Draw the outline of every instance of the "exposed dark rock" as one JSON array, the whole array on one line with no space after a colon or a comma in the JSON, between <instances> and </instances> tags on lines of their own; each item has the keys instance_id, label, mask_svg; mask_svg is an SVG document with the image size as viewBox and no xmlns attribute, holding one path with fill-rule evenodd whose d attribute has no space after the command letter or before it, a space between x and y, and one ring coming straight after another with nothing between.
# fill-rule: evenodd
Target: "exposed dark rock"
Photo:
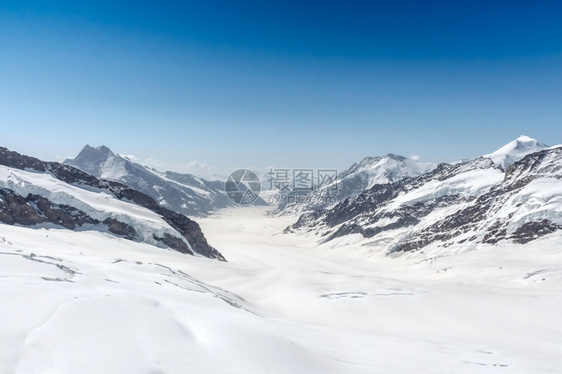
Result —
<instances>
[{"instance_id":1,"label":"exposed dark rock","mask_svg":"<svg viewBox=\"0 0 562 374\"><path fill-rule=\"evenodd\" d=\"M172 211L163 207L159 207L156 211L158 213L175 229L186 238L196 252L206 257L222 261L226 261L226 260L221 253L211 246L208 243L198 223L181 214Z\"/></svg>"},{"instance_id":2,"label":"exposed dark rock","mask_svg":"<svg viewBox=\"0 0 562 374\"><path fill-rule=\"evenodd\" d=\"M11 190L7 189L0 189L0 222L11 224L18 224L26 226L31 226L43 223L51 223L62 226L69 229L80 227L87 223L92 224L99 224L99 221L90 217L85 213L73 207L65 205L60 205L53 203L44 197L30 194L25 198Z\"/></svg>"},{"instance_id":3,"label":"exposed dark rock","mask_svg":"<svg viewBox=\"0 0 562 374\"><path fill-rule=\"evenodd\" d=\"M113 218L106 218L103 222L107 227L110 232L116 235L122 236L127 239L134 240L136 233L133 227L123 222L117 220Z\"/></svg>"},{"instance_id":4,"label":"exposed dark rock","mask_svg":"<svg viewBox=\"0 0 562 374\"><path fill-rule=\"evenodd\" d=\"M482 239L482 243L494 244L501 240L505 238L507 233L507 230L505 222L497 221L488 228L486 233Z\"/></svg>"},{"instance_id":5,"label":"exposed dark rock","mask_svg":"<svg viewBox=\"0 0 562 374\"><path fill-rule=\"evenodd\" d=\"M0 164L3 165L23 170L26 169L30 169L40 171L45 171L44 162L38 159L31 157L20 155L19 153L11 151L4 147L0 147Z\"/></svg>"},{"instance_id":6,"label":"exposed dark rock","mask_svg":"<svg viewBox=\"0 0 562 374\"><path fill-rule=\"evenodd\" d=\"M530 222L526 223L520 227L512 234L511 238L517 243L526 243L536 239L540 237L562 229L562 225L557 225L546 219L544 219L538 222Z\"/></svg>"},{"instance_id":7,"label":"exposed dark rock","mask_svg":"<svg viewBox=\"0 0 562 374\"><path fill-rule=\"evenodd\" d=\"M27 226L39 224L44 222L43 218L38 214L33 206L23 197L8 189L0 188L0 221L4 223L13 225L16 224Z\"/></svg>"},{"instance_id":8,"label":"exposed dark rock","mask_svg":"<svg viewBox=\"0 0 562 374\"><path fill-rule=\"evenodd\" d=\"M193 253L187 244L179 238L175 237L173 237L169 234L165 234L164 237L161 237L153 236L155 240L162 242L162 243L171 248L176 248L174 249L180 252L193 255Z\"/></svg>"}]
</instances>

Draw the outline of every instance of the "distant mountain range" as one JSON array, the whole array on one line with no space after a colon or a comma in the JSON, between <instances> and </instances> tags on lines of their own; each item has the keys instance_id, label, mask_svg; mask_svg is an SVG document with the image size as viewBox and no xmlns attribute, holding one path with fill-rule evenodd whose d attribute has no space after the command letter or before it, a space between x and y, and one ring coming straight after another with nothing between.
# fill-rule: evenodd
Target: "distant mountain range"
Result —
<instances>
[{"instance_id":1,"label":"distant mountain range","mask_svg":"<svg viewBox=\"0 0 562 374\"><path fill-rule=\"evenodd\" d=\"M395 181L374 184L356 197L346 199L330 209L321 209L301 215L297 222L285 230L289 232L313 232L321 241L330 241L347 235L356 234L368 239L367 245L384 249L391 254L422 250L428 247L455 249L465 249L483 243L497 243L505 240L524 243L562 229L562 147L549 147L526 136L522 136L497 151L470 161L454 164L441 164L429 172L416 176L404 177Z\"/></svg>"},{"instance_id":2,"label":"distant mountain range","mask_svg":"<svg viewBox=\"0 0 562 374\"><path fill-rule=\"evenodd\" d=\"M141 242L193 255L197 254L214 259L225 260L221 253L209 245L198 224L184 215L161 206L151 197L119 182L101 179L71 166L55 162L44 162L38 159L22 155L0 147L0 222L13 225L64 228L72 230L93 230L105 232L120 238Z\"/></svg>"},{"instance_id":3,"label":"distant mountain range","mask_svg":"<svg viewBox=\"0 0 562 374\"><path fill-rule=\"evenodd\" d=\"M285 231L314 233L323 242L357 234L366 239L366 245L384 249L392 254L423 250L430 248L466 249L482 243L498 243L506 240L524 243L560 230L562 226L562 146L550 147L524 135L495 151L472 160L451 164L430 164L391 154L380 157L368 157L341 173L337 181L311 192L298 201L285 201L278 206L276 213L301 216ZM185 215L203 216L214 210L236 205L226 195L224 182L206 180L187 174L158 171L135 163L103 146L95 148L86 146L75 159L66 159L64 163L44 162L0 147L0 222L40 227L51 225L75 230L92 229L106 232L119 237L222 260L223 256L208 244L198 225Z\"/></svg>"}]
</instances>

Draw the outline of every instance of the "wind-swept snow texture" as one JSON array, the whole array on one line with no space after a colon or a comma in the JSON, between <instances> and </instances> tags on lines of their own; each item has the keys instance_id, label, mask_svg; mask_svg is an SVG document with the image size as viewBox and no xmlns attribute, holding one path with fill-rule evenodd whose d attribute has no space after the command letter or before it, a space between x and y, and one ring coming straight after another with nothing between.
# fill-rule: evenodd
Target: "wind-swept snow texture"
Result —
<instances>
[{"instance_id":1,"label":"wind-swept snow texture","mask_svg":"<svg viewBox=\"0 0 562 374\"><path fill-rule=\"evenodd\" d=\"M445 256L426 256L418 253L392 259L375 247L364 246L365 240L333 242L317 245L307 236L280 233L291 217L270 218L262 208L231 209L200 222L212 241L223 248L229 264L162 250L148 244L119 239L101 232L76 232L59 229L33 229L0 224L0 373L102 373L106 374L139 373L342 373L554 373L562 366L559 316L562 305L562 243L559 236L544 237L526 245L482 245L478 250Z\"/></svg>"}]
</instances>

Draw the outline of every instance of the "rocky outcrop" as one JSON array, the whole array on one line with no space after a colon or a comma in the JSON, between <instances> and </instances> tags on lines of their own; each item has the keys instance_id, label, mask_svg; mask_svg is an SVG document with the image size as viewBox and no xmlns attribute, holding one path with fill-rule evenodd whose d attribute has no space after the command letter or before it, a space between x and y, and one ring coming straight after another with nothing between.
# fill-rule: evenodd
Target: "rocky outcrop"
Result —
<instances>
[{"instance_id":1,"label":"rocky outcrop","mask_svg":"<svg viewBox=\"0 0 562 374\"><path fill-rule=\"evenodd\" d=\"M25 226L31 226L45 222L30 203L23 197L8 189L0 188L0 222L12 225L17 224Z\"/></svg>"},{"instance_id":2,"label":"rocky outcrop","mask_svg":"<svg viewBox=\"0 0 562 374\"><path fill-rule=\"evenodd\" d=\"M61 226L71 230L86 224L92 224L96 225L100 223L99 221L90 217L85 213L71 206L61 205L56 204L41 196L31 194L26 197L19 195L13 191L8 189L0 188L0 222L11 224L17 224L25 226L31 226L44 223L50 223Z\"/></svg>"},{"instance_id":3,"label":"rocky outcrop","mask_svg":"<svg viewBox=\"0 0 562 374\"><path fill-rule=\"evenodd\" d=\"M117 220L113 218L106 218L103 222L111 233L121 236L127 239L134 240L136 236L136 232L134 228L126 223ZM177 250L179 250L177 246L169 246ZM168 243L163 243L166 244ZM194 253L189 253L192 254Z\"/></svg>"}]
</instances>

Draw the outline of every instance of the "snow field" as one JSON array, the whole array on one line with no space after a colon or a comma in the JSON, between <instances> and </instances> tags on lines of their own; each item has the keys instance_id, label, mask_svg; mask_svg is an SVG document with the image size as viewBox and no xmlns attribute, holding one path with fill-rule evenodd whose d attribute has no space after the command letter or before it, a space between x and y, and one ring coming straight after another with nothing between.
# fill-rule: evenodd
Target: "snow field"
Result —
<instances>
[{"instance_id":1,"label":"snow field","mask_svg":"<svg viewBox=\"0 0 562 374\"><path fill-rule=\"evenodd\" d=\"M48 229L34 229L0 225L0 337L0 373L365 373L525 373L556 372L561 365L562 328L558 322L562 301L562 239L555 234L522 246L505 243L452 254L443 249L389 258L360 237L318 245L316 235L279 234L294 218L266 216L267 208L228 209L216 215L199 221L210 243L223 253L229 262L212 261L117 238L103 233Z\"/></svg>"}]
</instances>

